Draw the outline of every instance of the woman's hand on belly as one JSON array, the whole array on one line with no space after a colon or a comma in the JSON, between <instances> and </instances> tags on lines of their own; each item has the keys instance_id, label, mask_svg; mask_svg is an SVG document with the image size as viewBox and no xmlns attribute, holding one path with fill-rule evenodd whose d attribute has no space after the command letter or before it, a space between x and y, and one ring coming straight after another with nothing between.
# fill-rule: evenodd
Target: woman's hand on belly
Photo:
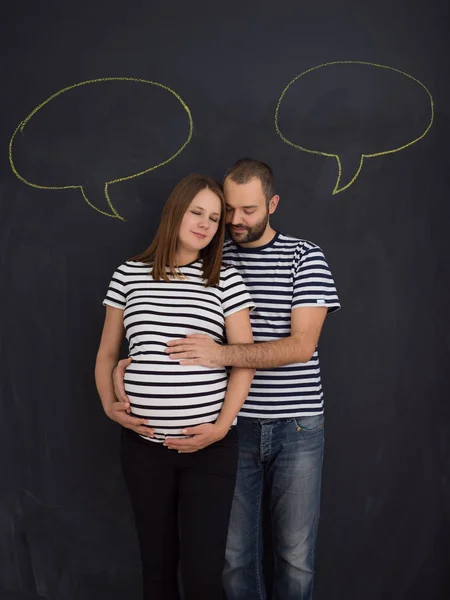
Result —
<instances>
[{"instance_id":1,"label":"woman's hand on belly","mask_svg":"<svg viewBox=\"0 0 450 600\"><path fill-rule=\"evenodd\" d=\"M225 437L227 431L215 424L211 423L207 423L196 426L183 429L181 434L191 436L188 438L170 438L165 440L164 445L170 449L176 450L180 453L190 453L195 452L204 448L211 444L216 442Z\"/></svg>"},{"instance_id":2,"label":"woman's hand on belly","mask_svg":"<svg viewBox=\"0 0 450 600\"><path fill-rule=\"evenodd\" d=\"M146 425L148 423L148 419L141 418L128 414L130 410L130 406L129 402L118 401L111 404L107 411L105 411L108 417L123 427L130 429L141 435L149 437L154 437L154 430Z\"/></svg>"}]
</instances>

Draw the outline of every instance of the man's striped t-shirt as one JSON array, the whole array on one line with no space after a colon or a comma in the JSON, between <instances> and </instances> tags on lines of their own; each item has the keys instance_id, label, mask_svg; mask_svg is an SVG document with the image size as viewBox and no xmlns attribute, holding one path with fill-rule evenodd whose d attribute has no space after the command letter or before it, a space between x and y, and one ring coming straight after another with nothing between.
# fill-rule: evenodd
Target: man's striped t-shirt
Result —
<instances>
[{"instance_id":1,"label":"man's striped t-shirt","mask_svg":"<svg viewBox=\"0 0 450 600\"><path fill-rule=\"evenodd\" d=\"M263 247L245 248L228 239L225 245L223 262L235 267L242 276L256 306L250 317L255 342L271 341L290 336L291 311L301 307L328 307L328 313L337 310L340 305L333 279L322 250L315 244L277 232L272 241ZM323 413L323 396L317 348L309 362L292 364L272 369L257 369L248 397L238 415L244 417L274 419L301 416L315 416Z\"/></svg>"},{"instance_id":2,"label":"man's striped t-shirt","mask_svg":"<svg viewBox=\"0 0 450 600\"><path fill-rule=\"evenodd\" d=\"M171 360L165 351L167 341L196 333L209 334L217 343L223 343L225 336L225 318L243 309L253 309L254 303L246 289L241 276L233 266L222 266L219 286L204 286L201 261L196 261L179 269L185 278L155 281L150 274L151 267L144 263L128 261L115 271L103 303L124 311L124 323L126 336L129 344L129 355L134 358L125 375L125 390L130 400L132 414L142 418L148 418L148 426L154 428L155 436L152 441L163 442L166 437L182 437L180 429L205 423L215 422L221 409L227 385L226 368L209 368L194 366L180 366L178 362Z\"/></svg>"}]
</instances>

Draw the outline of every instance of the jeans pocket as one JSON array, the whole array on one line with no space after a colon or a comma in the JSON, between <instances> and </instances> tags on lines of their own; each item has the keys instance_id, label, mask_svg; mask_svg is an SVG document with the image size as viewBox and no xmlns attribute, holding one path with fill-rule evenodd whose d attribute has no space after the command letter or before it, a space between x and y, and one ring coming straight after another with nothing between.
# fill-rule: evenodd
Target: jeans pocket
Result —
<instances>
[{"instance_id":1,"label":"jeans pocket","mask_svg":"<svg viewBox=\"0 0 450 600\"><path fill-rule=\"evenodd\" d=\"M297 430L298 431L310 432L312 433L324 429L324 414L314 416L303 416L295 417L294 420Z\"/></svg>"}]
</instances>

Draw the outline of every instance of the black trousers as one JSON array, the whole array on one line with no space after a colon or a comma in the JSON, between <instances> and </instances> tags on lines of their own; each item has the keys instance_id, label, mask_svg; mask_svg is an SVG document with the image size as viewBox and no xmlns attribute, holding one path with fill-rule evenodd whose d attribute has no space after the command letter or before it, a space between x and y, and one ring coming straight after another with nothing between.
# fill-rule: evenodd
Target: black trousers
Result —
<instances>
[{"instance_id":1,"label":"black trousers","mask_svg":"<svg viewBox=\"0 0 450 600\"><path fill-rule=\"evenodd\" d=\"M161 444L144 440L131 430L123 429L121 452L122 467L133 509L140 547L142 564L144 600L179 600L177 570L180 561L182 585L185 600L225 600L222 585L222 575L229 520L237 470L238 446L237 428L233 427L223 439L197 452L184 454L168 449Z\"/></svg>"}]
</instances>

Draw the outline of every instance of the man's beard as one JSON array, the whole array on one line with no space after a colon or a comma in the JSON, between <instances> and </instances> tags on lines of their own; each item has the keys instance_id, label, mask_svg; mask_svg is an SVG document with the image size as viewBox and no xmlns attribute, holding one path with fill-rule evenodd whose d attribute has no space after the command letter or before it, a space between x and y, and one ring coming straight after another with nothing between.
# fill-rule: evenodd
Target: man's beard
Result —
<instances>
[{"instance_id":1,"label":"man's beard","mask_svg":"<svg viewBox=\"0 0 450 600\"><path fill-rule=\"evenodd\" d=\"M236 225L236 227L242 228L246 229L246 233L242 234L236 234L233 230L231 225L228 226L228 230L231 237L234 241L241 244L253 242L259 240L263 235L266 229L269 218L269 212L267 211L265 215L261 221L252 227L248 227L243 225Z\"/></svg>"}]
</instances>

